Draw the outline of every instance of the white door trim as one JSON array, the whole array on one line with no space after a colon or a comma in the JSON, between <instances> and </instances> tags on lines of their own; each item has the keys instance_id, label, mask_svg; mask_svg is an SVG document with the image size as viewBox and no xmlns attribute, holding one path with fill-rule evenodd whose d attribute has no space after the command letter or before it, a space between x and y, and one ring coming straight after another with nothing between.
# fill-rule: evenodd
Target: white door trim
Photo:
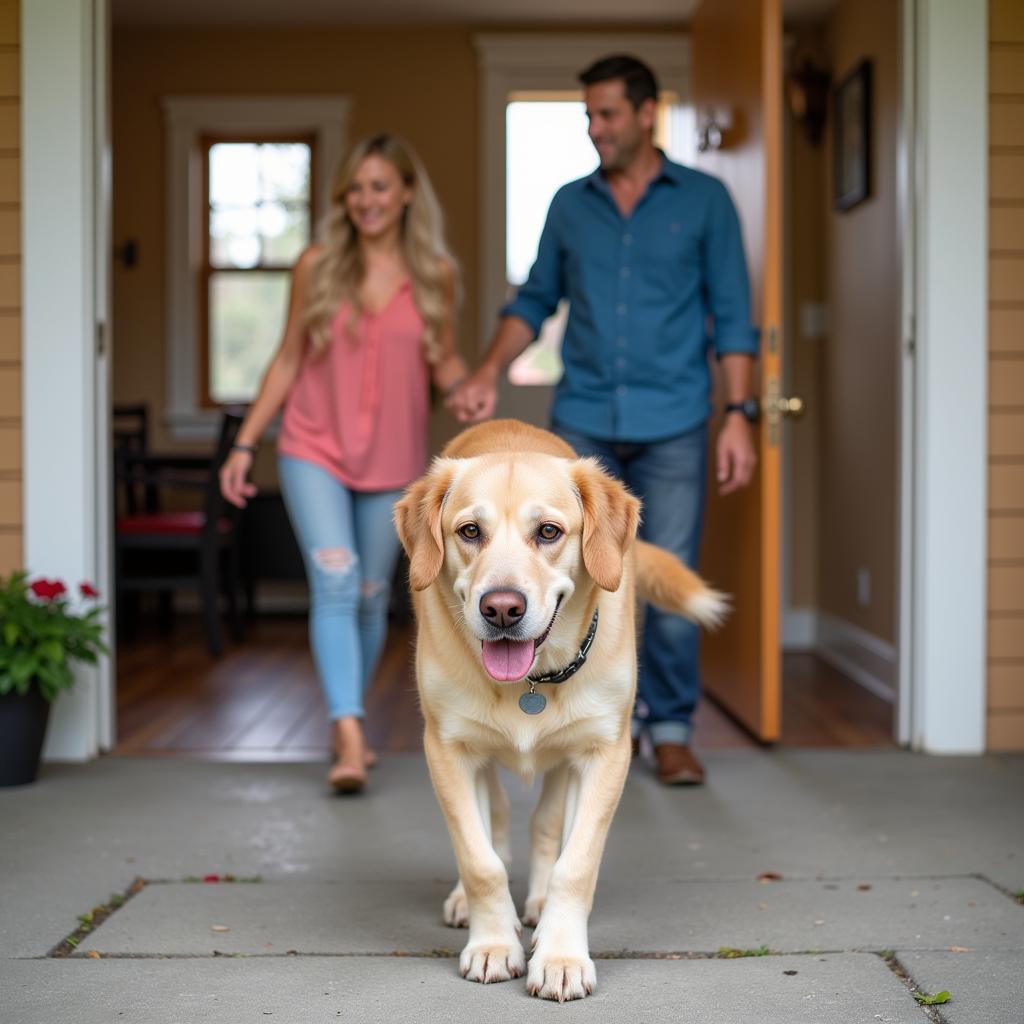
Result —
<instances>
[{"instance_id":1,"label":"white door trim","mask_svg":"<svg viewBox=\"0 0 1024 1024\"><path fill-rule=\"evenodd\" d=\"M908 747L913 736L914 605L915 512L916 324L916 273L915 222L917 134L916 0L903 0L901 11L900 121L897 149L897 213L899 224L901 282L900 312L899 453L897 548L899 563L897 570L897 692L895 726L897 743Z\"/></svg>"},{"instance_id":2,"label":"white door trim","mask_svg":"<svg viewBox=\"0 0 1024 1024\"><path fill-rule=\"evenodd\" d=\"M95 264L101 232L97 223L96 126L95 85L104 80L105 70L97 68L96 27L106 23L106 0L51 0L47 4L21 3L22 165L22 332L24 472L24 561L31 573L63 578L74 593L80 581L104 581L104 549L99 539L108 524L98 522L97 487L106 486L98 458L108 445L97 433L96 325L98 312ZM51 718L44 755L49 759L86 760L100 750L105 702L103 670L78 666L75 688L58 699Z\"/></svg>"},{"instance_id":3,"label":"white door trim","mask_svg":"<svg viewBox=\"0 0 1024 1024\"><path fill-rule=\"evenodd\" d=\"M916 41L916 115L915 164L916 360L915 447L912 514L914 539L910 741L914 748L944 754L984 752L986 741L987 518L987 142L988 106L987 3L964 3L960 0L917 0L911 45Z\"/></svg>"}]
</instances>

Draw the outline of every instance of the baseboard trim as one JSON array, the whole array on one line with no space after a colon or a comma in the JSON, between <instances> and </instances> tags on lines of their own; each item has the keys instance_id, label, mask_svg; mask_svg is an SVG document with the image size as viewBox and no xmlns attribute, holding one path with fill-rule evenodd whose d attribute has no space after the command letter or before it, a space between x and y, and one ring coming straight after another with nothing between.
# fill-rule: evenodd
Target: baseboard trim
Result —
<instances>
[{"instance_id":1,"label":"baseboard trim","mask_svg":"<svg viewBox=\"0 0 1024 1024\"><path fill-rule=\"evenodd\" d=\"M782 646L784 651L812 652L878 697L890 703L895 703L897 698L898 660L896 647L853 624L815 609L789 609L784 613Z\"/></svg>"}]
</instances>

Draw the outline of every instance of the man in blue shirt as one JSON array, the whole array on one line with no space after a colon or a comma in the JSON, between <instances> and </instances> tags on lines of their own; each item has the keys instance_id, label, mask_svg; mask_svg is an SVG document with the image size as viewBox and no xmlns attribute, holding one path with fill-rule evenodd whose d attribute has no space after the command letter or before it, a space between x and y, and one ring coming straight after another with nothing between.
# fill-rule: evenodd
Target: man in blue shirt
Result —
<instances>
[{"instance_id":1,"label":"man in blue shirt","mask_svg":"<svg viewBox=\"0 0 1024 1024\"><path fill-rule=\"evenodd\" d=\"M750 316L748 280L738 217L728 192L719 180L670 161L653 143L658 84L648 66L630 56L609 56L582 72L590 137L601 159L598 170L561 188L552 200L529 279L502 312L499 326L480 368L448 396L448 405L462 422L476 422L495 413L498 376L536 336L563 296L571 303L562 349L564 373L555 393L551 427L581 455L594 455L644 501L641 535L696 566L702 528L711 386L706 350L712 344L725 377L728 405L716 446L716 478L723 495L750 483L756 460L750 423L752 366L757 346ZM647 608L633 731L635 751L644 729L653 743L659 780L669 785L702 783L705 771L690 749L691 718L699 696L698 632L690 622Z\"/></svg>"}]
</instances>

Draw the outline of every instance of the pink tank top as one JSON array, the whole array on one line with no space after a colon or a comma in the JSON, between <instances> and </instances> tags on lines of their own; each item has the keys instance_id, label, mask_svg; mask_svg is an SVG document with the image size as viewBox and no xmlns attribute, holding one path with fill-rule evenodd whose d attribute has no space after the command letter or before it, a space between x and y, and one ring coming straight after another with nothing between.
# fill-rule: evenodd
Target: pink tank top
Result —
<instances>
[{"instance_id":1,"label":"pink tank top","mask_svg":"<svg viewBox=\"0 0 1024 1024\"><path fill-rule=\"evenodd\" d=\"M286 402L277 446L280 453L317 463L354 490L378 491L402 488L423 473L426 467L429 409L429 372L422 346L424 323L415 304L411 284L407 280L380 313L362 312L350 334L348 323L350 306L343 303L332 323L330 345L321 356L309 350Z\"/></svg>"}]
</instances>

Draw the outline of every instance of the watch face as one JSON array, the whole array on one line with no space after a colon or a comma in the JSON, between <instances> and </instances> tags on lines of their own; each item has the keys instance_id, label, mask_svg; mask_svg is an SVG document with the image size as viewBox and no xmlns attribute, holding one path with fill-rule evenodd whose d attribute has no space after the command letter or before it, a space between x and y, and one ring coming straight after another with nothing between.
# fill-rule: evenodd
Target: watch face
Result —
<instances>
[{"instance_id":1,"label":"watch face","mask_svg":"<svg viewBox=\"0 0 1024 1024\"><path fill-rule=\"evenodd\" d=\"M757 421L759 414L759 404L756 398L749 398L741 402L731 403L725 407L727 412L738 412L744 416L749 422L753 423Z\"/></svg>"}]
</instances>

